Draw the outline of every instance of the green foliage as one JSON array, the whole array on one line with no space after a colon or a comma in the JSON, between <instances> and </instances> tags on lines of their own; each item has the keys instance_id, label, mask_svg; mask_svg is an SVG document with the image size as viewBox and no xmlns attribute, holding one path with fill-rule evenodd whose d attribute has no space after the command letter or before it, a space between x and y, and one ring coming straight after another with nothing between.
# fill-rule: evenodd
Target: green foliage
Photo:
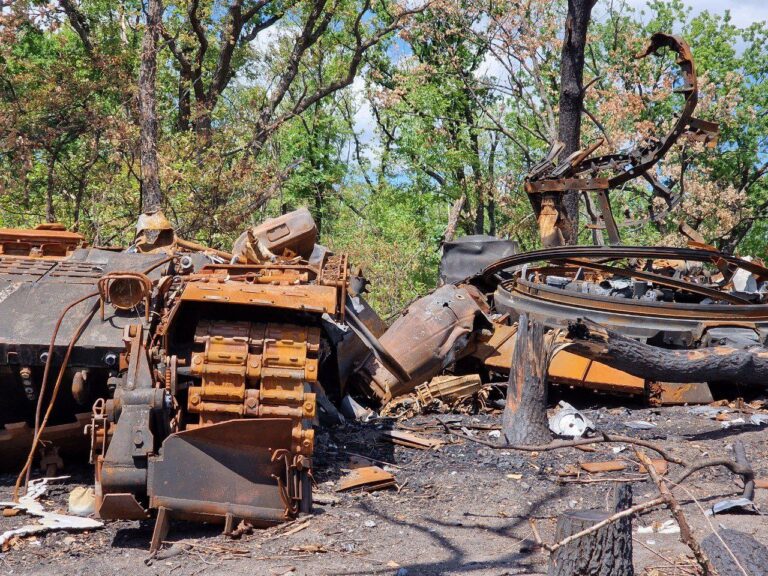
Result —
<instances>
[{"instance_id":1,"label":"green foliage","mask_svg":"<svg viewBox=\"0 0 768 576\"><path fill-rule=\"evenodd\" d=\"M395 314L406 304L426 293L436 285L439 260L439 241L447 216L447 210L435 204L428 195L414 195L408 186L385 185L372 195L358 185L345 190L344 200L349 204L340 204L337 218L324 239L333 250L348 253L352 262L362 265L366 276L371 282L370 303L385 317ZM360 217L346 206L357 205L364 217Z\"/></svg>"},{"instance_id":2,"label":"green foliage","mask_svg":"<svg viewBox=\"0 0 768 576\"><path fill-rule=\"evenodd\" d=\"M321 241L364 267L372 281L371 301L387 315L435 286L440 252L452 207L464 201L455 232L495 234L518 239L526 250L538 247L538 232L522 182L527 171L545 155L556 129L560 50L566 2L440 0L394 34L385 33L401 8L395 0L319 2L183 0L166 3L162 47L158 55L159 152L166 213L183 237L226 248L243 228L291 208L308 205L321 227ZM92 51L56 3L21 0L0 14L0 226L31 226L52 218L84 232L95 244L118 244L130 241L141 202L141 168L138 156L137 76L144 22L141 0L83 0L73 3L81 12ZM638 13L621 3L600 2L590 29L586 72L588 109L601 124L583 120L583 144L609 133L611 141L602 148L626 149L643 137L667 129L680 105L680 97L654 97L671 89L675 63L669 55L637 61L633 58L654 31L680 32L692 46L701 82L699 117L720 122L721 136L716 150L693 146L677 147L658 168L658 177L674 187L684 175L683 203L657 223L642 219L655 201L643 182L633 182L613 194L615 215L620 222L625 214L640 223L621 231L626 242L642 244L679 242L675 226L682 219L723 247L763 256L768 212L768 26L761 22L741 30L726 16L695 14L679 0L655 0ZM293 61L299 35L317 8L328 24L299 56L295 74L281 98L275 96ZM358 42L373 39L360 63L352 89L328 89L348 76ZM240 6L242 14L263 6L233 37L233 7ZM355 120L360 115L376 119L363 136ZM580 239L591 243L591 231L582 229ZM228 73L218 74L225 59Z\"/></svg>"}]
</instances>

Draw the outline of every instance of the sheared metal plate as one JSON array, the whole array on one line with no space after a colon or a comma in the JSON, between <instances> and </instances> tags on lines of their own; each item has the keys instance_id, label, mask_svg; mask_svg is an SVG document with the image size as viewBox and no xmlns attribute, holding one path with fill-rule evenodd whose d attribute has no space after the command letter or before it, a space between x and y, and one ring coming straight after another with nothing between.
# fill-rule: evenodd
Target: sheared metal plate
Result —
<instances>
[{"instance_id":1,"label":"sheared metal plate","mask_svg":"<svg viewBox=\"0 0 768 576\"><path fill-rule=\"evenodd\" d=\"M363 488L368 491L374 491L388 488L397 485L394 476L388 472L377 466L354 468L349 474L340 480L337 488L337 492L349 490L357 488Z\"/></svg>"},{"instance_id":2,"label":"sheared metal plate","mask_svg":"<svg viewBox=\"0 0 768 576\"><path fill-rule=\"evenodd\" d=\"M36 366L43 364L39 356L48 349L55 324L62 310L70 303L97 290L96 282L104 274L114 271L143 271L162 261L166 255L120 253L97 249L78 249L67 259L56 262L42 260L34 266L25 259L3 258L0 262L0 293L6 287L8 293L0 301L0 364L6 363L9 352L19 353L18 364ZM72 365L100 363L102 356L109 350L122 350L122 330L125 325L142 321L137 314L127 312L116 315L108 305L104 323L96 314L80 337L72 358ZM99 298L95 297L78 305L65 317L56 340L55 357L61 357L75 329ZM160 276L162 268L157 268L149 274L154 279Z\"/></svg>"},{"instance_id":3,"label":"sheared metal plate","mask_svg":"<svg viewBox=\"0 0 768 576\"><path fill-rule=\"evenodd\" d=\"M645 390L645 383L643 379L637 377L595 361L575 355L566 351L559 351L553 358L549 368L549 377L552 382L599 390L639 395L643 395Z\"/></svg>"},{"instance_id":4,"label":"sheared metal plate","mask_svg":"<svg viewBox=\"0 0 768 576\"><path fill-rule=\"evenodd\" d=\"M321 313L335 314L337 303L337 291L335 287L327 286L303 285L299 286L280 286L234 283L221 284L210 282L191 282L186 285L181 298L184 301L191 301L215 303L240 304L255 306L275 307L293 310Z\"/></svg>"},{"instance_id":5,"label":"sheared metal plate","mask_svg":"<svg viewBox=\"0 0 768 576\"><path fill-rule=\"evenodd\" d=\"M444 243L442 256L439 267L440 280L444 283L453 283L478 274L487 266L502 258L515 254L519 252L519 246L516 241L500 239L492 236L484 235L472 235L460 237L453 241Z\"/></svg>"},{"instance_id":6,"label":"sheared metal plate","mask_svg":"<svg viewBox=\"0 0 768 576\"><path fill-rule=\"evenodd\" d=\"M233 420L173 434L164 440L160 456L150 460L148 489L151 508L165 507L172 511L173 516L208 521L230 514L236 517L264 524L272 524L285 520L285 506L281 499L276 478L285 476L285 465L282 461L273 462L272 457L276 450L285 449L291 446L292 421L286 418Z\"/></svg>"},{"instance_id":7,"label":"sheared metal plate","mask_svg":"<svg viewBox=\"0 0 768 576\"><path fill-rule=\"evenodd\" d=\"M682 383L654 382L649 384L649 402L654 405L707 404L714 401L709 385L703 382L695 383Z\"/></svg>"}]
</instances>

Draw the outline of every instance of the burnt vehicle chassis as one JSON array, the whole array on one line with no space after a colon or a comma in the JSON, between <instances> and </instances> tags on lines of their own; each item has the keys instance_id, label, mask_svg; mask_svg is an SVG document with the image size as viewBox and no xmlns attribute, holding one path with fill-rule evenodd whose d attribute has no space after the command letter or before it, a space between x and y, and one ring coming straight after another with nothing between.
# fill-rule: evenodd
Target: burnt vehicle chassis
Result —
<instances>
[{"instance_id":1,"label":"burnt vehicle chassis","mask_svg":"<svg viewBox=\"0 0 768 576\"><path fill-rule=\"evenodd\" d=\"M768 340L768 304L766 300L768 269L759 264L719 252L710 247L694 247L568 246L541 250L515 255L499 260L468 281L482 287L491 300L493 310L512 325L522 313L554 329L565 331L580 322L586 322L648 346L647 350L686 351L709 348L747 350L765 347ZM634 370L625 371L605 364L594 357L581 357L571 346L554 353L549 368L550 382L607 391L643 395L649 402L671 404L712 401L711 387L720 384L716 375L709 379L693 382L676 380L671 366L666 377L662 366L654 379ZM489 358L498 367L511 358L514 342L507 345L500 364L498 354ZM740 287L750 278L751 290L736 290L735 279L737 273L741 276ZM733 386L749 382L727 382L727 388L732 394ZM515 329L496 325L497 331Z\"/></svg>"},{"instance_id":2,"label":"burnt vehicle chassis","mask_svg":"<svg viewBox=\"0 0 768 576\"><path fill-rule=\"evenodd\" d=\"M516 316L523 312L541 318L547 325L563 327L583 317L653 345L674 348L686 348L737 341L749 345L764 345L768 336L768 305L762 292L740 293L729 286L737 269L748 271L760 282L768 280L768 270L757 264L709 249L699 248L574 246L535 251L508 257L486 268L481 276L485 282L494 274L499 282L493 296L496 309ZM697 269L690 275L683 269ZM715 269L706 271L705 265Z\"/></svg>"},{"instance_id":3,"label":"burnt vehicle chassis","mask_svg":"<svg viewBox=\"0 0 768 576\"><path fill-rule=\"evenodd\" d=\"M341 375L366 349L372 314L359 293L367 282L351 274L346 255L332 253L316 243L317 229L308 211L303 208L249 229L236 243L232 254L206 248L177 238L162 214L143 215L134 245L125 250L86 248L82 237L62 230L0 230L0 386L0 439L6 468L25 462L15 492L42 451L42 462L61 464L61 455L76 455L85 442L95 468L96 513L104 519L146 519L158 511L152 550L160 546L172 518L224 523L227 531L241 518L259 527L280 522L312 509L313 427L319 416L318 403L333 412L325 391L338 398ZM337 349L346 349L341 361Z\"/></svg>"}]
</instances>

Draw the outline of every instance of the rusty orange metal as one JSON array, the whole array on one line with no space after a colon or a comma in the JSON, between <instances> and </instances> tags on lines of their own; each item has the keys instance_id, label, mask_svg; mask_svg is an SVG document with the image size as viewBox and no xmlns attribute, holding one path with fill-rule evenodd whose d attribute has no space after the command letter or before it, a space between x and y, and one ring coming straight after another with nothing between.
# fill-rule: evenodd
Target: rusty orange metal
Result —
<instances>
[{"instance_id":1,"label":"rusty orange metal","mask_svg":"<svg viewBox=\"0 0 768 576\"><path fill-rule=\"evenodd\" d=\"M682 136L713 148L717 141L719 130L717 123L702 120L692 117L698 102L698 86L693 57L689 45L680 37L657 32L651 37L646 49L635 58L644 58L666 48L676 53L681 85L674 91L684 96L684 102L677 118L667 134L641 139L633 149L625 152L613 152L599 156L592 155L605 141L600 139L565 158L559 158L564 146L559 142L552 146L547 157L533 167L526 177L525 190L530 196L538 221L543 245L547 247L564 244L564 233L570 225L568 216L562 207L562 197L568 190L595 191L599 211L591 208L592 202L588 201L589 212L592 219L590 227L594 230L606 229L610 244L620 244L619 228L613 216L608 192L635 178L643 177L652 187L654 195L666 201L665 213L679 204L682 193L673 194L670 189L657 179L651 170Z\"/></svg>"},{"instance_id":2,"label":"rusty orange metal","mask_svg":"<svg viewBox=\"0 0 768 576\"><path fill-rule=\"evenodd\" d=\"M703 382L695 383L649 382L647 388L647 400L652 405L673 405L696 404L706 404L712 402L714 399L708 383Z\"/></svg>"},{"instance_id":3,"label":"rusty orange metal","mask_svg":"<svg viewBox=\"0 0 768 576\"><path fill-rule=\"evenodd\" d=\"M585 471L591 473L600 473L625 470L628 466L626 462L618 460L610 460L612 461L594 462L584 462L580 463L580 467Z\"/></svg>"},{"instance_id":4,"label":"rusty orange metal","mask_svg":"<svg viewBox=\"0 0 768 576\"><path fill-rule=\"evenodd\" d=\"M251 284L245 282L238 283L189 282L186 286L181 297L181 301L192 301L212 303L243 304L262 307L282 308L291 310L335 314L338 309L337 288L330 286L304 285L291 286Z\"/></svg>"},{"instance_id":5,"label":"rusty orange metal","mask_svg":"<svg viewBox=\"0 0 768 576\"><path fill-rule=\"evenodd\" d=\"M317 381L319 366L320 328L285 324L217 321L201 321L198 325L194 340L198 348L191 356L191 374L201 377L201 385L189 387L187 411L191 414L199 414L199 422L187 424L190 429L236 418L251 417L288 417L293 423L291 452L305 456L312 456L314 433L310 425L316 413L316 395L306 390L307 385Z\"/></svg>"},{"instance_id":6,"label":"rusty orange metal","mask_svg":"<svg viewBox=\"0 0 768 576\"><path fill-rule=\"evenodd\" d=\"M377 341L385 355L370 353L367 360L361 364L353 378L353 384L356 390L373 398L378 402L385 403L397 396L409 393L417 386L429 380L466 352L467 344L480 333L491 329L492 325L486 314L488 307L482 294L473 286L455 286L448 283L410 305ZM391 358L397 360L399 370L393 369Z\"/></svg>"},{"instance_id":7,"label":"rusty orange metal","mask_svg":"<svg viewBox=\"0 0 768 576\"><path fill-rule=\"evenodd\" d=\"M562 350L554 354L549 366L548 377L550 383L587 388L600 391L615 392L642 396L645 392L645 381L622 371L610 367L602 363L586 359L571 353L566 350ZM489 340L478 343L472 355L483 360L486 366L501 373L508 373L511 365L515 344L516 325L494 324L494 334Z\"/></svg>"},{"instance_id":8,"label":"rusty orange metal","mask_svg":"<svg viewBox=\"0 0 768 576\"><path fill-rule=\"evenodd\" d=\"M554 383L603 391L637 395L643 395L645 391L645 381L622 371L610 367L602 363L590 360L565 351L560 351L553 356L549 368L549 380Z\"/></svg>"},{"instance_id":9,"label":"rusty orange metal","mask_svg":"<svg viewBox=\"0 0 768 576\"><path fill-rule=\"evenodd\" d=\"M71 254L76 248L86 246L85 238L81 233L67 231L62 225L54 224L50 225L43 225L33 229L0 228L0 255L13 256L20 256L32 258L52 258L56 259L65 257Z\"/></svg>"},{"instance_id":10,"label":"rusty orange metal","mask_svg":"<svg viewBox=\"0 0 768 576\"><path fill-rule=\"evenodd\" d=\"M378 466L356 467L346 476L339 481L337 491L345 491L357 488L362 488L368 491L380 490L392 487L396 485L395 477Z\"/></svg>"}]
</instances>

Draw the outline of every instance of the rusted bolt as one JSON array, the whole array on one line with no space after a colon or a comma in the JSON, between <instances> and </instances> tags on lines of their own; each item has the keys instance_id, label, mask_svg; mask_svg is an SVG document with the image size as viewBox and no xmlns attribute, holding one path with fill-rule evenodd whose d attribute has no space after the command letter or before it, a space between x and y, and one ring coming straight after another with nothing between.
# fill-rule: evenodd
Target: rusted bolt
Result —
<instances>
[{"instance_id":1,"label":"rusted bolt","mask_svg":"<svg viewBox=\"0 0 768 576\"><path fill-rule=\"evenodd\" d=\"M258 404L258 402L256 398L251 397L246 400L246 406L250 409L251 409L255 408Z\"/></svg>"},{"instance_id":2,"label":"rusted bolt","mask_svg":"<svg viewBox=\"0 0 768 576\"><path fill-rule=\"evenodd\" d=\"M190 403L193 405L198 405L200 402L200 396L197 394L193 394L190 399Z\"/></svg>"}]
</instances>

